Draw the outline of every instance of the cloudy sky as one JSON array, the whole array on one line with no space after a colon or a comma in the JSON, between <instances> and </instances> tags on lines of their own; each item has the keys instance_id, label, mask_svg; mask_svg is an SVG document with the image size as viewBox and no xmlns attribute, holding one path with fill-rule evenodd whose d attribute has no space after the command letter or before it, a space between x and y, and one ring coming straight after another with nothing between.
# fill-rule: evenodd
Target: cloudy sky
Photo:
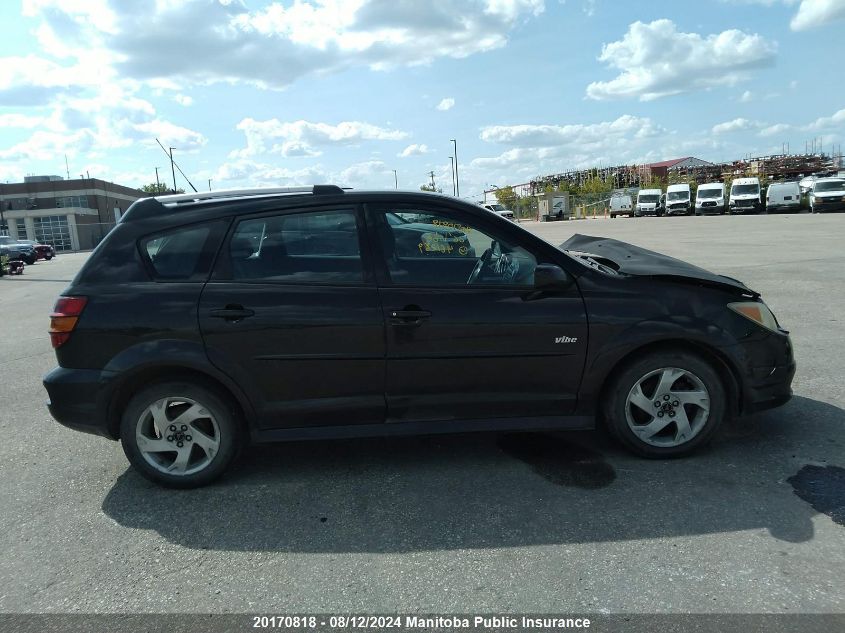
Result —
<instances>
[{"instance_id":1,"label":"cloudy sky","mask_svg":"<svg viewBox=\"0 0 845 633\"><path fill-rule=\"evenodd\" d=\"M0 182L14 182L31 173L65 175L65 154L72 178L84 173L132 186L153 182L156 168L169 177L169 163L154 139L174 149L176 160L197 188L278 185L330 182L352 187L393 188L396 169L400 188L419 188L431 170L444 191L451 192L450 139L457 139L462 197L478 197L487 186L522 183L537 175L584 167L660 160L689 155L717 162L752 155L804 150L806 141L821 139L827 152L845 136L845 0L700 0L696 1L580 0L2 0L0 8Z\"/></svg>"}]
</instances>

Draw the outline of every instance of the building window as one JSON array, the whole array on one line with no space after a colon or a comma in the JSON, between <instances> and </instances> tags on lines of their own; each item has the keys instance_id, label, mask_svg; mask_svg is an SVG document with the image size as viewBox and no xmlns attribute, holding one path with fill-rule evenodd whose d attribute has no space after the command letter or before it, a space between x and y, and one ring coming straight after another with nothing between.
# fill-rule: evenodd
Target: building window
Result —
<instances>
[{"instance_id":1,"label":"building window","mask_svg":"<svg viewBox=\"0 0 845 633\"><path fill-rule=\"evenodd\" d=\"M69 196L65 197L56 197L56 207L61 208L75 207L88 208L88 200L87 196Z\"/></svg>"},{"instance_id":2,"label":"building window","mask_svg":"<svg viewBox=\"0 0 845 633\"><path fill-rule=\"evenodd\" d=\"M10 234L9 231L8 223L9 222L4 219L0 224L0 235L4 236L8 236Z\"/></svg>"},{"instance_id":3,"label":"building window","mask_svg":"<svg viewBox=\"0 0 845 633\"><path fill-rule=\"evenodd\" d=\"M67 216L44 216L33 218L35 237L36 241L43 244L50 244L54 247L56 251L65 251L72 250L72 246L68 224Z\"/></svg>"}]
</instances>

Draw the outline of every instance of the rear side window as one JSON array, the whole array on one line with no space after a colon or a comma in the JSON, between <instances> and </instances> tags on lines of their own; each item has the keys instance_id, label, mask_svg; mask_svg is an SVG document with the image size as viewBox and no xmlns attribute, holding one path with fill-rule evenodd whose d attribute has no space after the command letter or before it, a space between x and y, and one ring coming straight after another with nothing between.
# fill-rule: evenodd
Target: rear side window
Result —
<instances>
[{"instance_id":1,"label":"rear side window","mask_svg":"<svg viewBox=\"0 0 845 633\"><path fill-rule=\"evenodd\" d=\"M244 220L236 228L228 248L233 280L293 283L356 284L364 283L364 268L360 253L356 211L343 209L288 214Z\"/></svg>"},{"instance_id":2,"label":"rear side window","mask_svg":"<svg viewBox=\"0 0 845 633\"><path fill-rule=\"evenodd\" d=\"M206 223L198 225L187 226L148 236L141 241L141 251L156 279L171 281L202 281L207 277L216 248L216 240L212 238L219 232L220 223Z\"/></svg>"}]
</instances>

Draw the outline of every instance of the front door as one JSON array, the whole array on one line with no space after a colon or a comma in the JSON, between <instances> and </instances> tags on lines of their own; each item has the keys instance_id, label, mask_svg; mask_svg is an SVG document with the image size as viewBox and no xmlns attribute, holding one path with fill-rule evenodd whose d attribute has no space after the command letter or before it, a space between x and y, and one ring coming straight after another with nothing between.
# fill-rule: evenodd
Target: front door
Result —
<instances>
[{"instance_id":1,"label":"front door","mask_svg":"<svg viewBox=\"0 0 845 633\"><path fill-rule=\"evenodd\" d=\"M544 255L512 238L513 232L455 209L441 207L419 208L372 206L367 215L375 250L380 252L380 291L386 324L387 356L386 392L389 422L551 416L573 413L587 346L587 326L584 304L576 285L556 293L537 293L533 286L533 271L538 263L549 263Z\"/></svg>"},{"instance_id":2,"label":"front door","mask_svg":"<svg viewBox=\"0 0 845 633\"><path fill-rule=\"evenodd\" d=\"M294 213L290 212L239 219L220 255L213 280L206 285L199 306L199 321L210 360L245 388L259 413L260 428L286 428L383 422L385 414L384 385L385 358L384 325L376 286L362 252L362 219L357 209L341 208Z\"/></svg>"}]
</instances>

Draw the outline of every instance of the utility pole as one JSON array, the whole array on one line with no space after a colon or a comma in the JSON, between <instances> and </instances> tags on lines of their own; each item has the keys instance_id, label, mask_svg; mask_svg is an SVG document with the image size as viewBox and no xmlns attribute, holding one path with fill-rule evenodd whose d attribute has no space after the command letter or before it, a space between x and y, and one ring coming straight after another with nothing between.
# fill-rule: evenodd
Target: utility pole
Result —
<instances>
[{"instance_id":1,"label":"utility pole","mask_svg":"<svg viewBox=\"0 0 845 633\"><path fill-rule=\"evenodd\" d=\"M460 197L459 181L458 162L457 148L456 139L450 139L454 146L454 154L455 176L455 181L456 197Z\"/></svg>"},{"instance_id":2,"label":"utility pole","mask_svg":"<svg viewBox=\"0 0 845 633\"><path fill-rule=\"evenodd\" d=\"M176 194L176 189L175 170L173 158L173 149L175 148L170 147L169 150L173 182L173 193Z\"/></svg>"},{"instance_id":3,"label":"utility pole","mask_svg":"<svg viewBox=\"0 0 845 633\"><path fill-rule=\"evenodd\" d=\"M159 167L155 167L156 179L156 194L161 194L161 187L159 179L159 175L158 173Z\"/></svg>"},{"instance_id":4,"label":"utility pole","mask_svg":"<svg viewBox=\"0 0 845 633\"><path fill-rule=\"evenodd\" d=\"M68 180L70 180L69 173L69 168L67 156L65 153L64 155L66 166L66 175Z\"/></svg>"},{"instance_id":5,"label":"utility pole","mask_svg":"<svg viewBox=\"0 0 845 633\"><path fill-rule=\"evenodd\" d=\"M430 171L429 174L431 180L430 183L432 188L432 192L436 190L435 181L435 175L434 171Z\"/></svg>"},{"instance_id":6,"label":"utility pole","mask_svg":"<svg viewBox=\"0 0 845 633\"><path fill-rule=\"evenodd\" d=\"M456 196L455 170L454 157L450 155L450 160L451 172L453 191L453 196Z\"/></svg>"},{"instance_id":7,"label":"utility pole","mask_svg":"<svg viewBox=\"0 0 845 633\"><path fill-rule=\"evenodd\" d=\"M208 179L208 184L209 192L213 191L212 190L212 185L211 187L212 179Z\"/></svg>"},{"instance_id":8,"label":"utility pole","mask_svg":"<svg viewBox=\"0 0 845 633\"><path fill-rule=\"evenodd\" d=\"M397 170L395 169L393 169L395 184L395 189L399 190L398 189L398 181Z\"/></svg>"}]
</instances>

